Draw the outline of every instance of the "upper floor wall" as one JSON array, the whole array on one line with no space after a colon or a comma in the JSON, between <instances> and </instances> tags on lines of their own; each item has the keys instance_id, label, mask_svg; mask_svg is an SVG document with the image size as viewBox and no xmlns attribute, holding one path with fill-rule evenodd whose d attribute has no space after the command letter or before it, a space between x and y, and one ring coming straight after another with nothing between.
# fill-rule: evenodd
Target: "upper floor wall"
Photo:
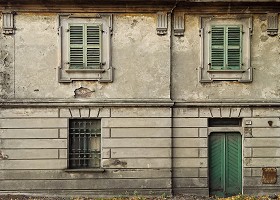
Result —
<instances>
[{"instance_id":1,"label":"upper floor wall","mask_svg":"<svg viewBox=\"0 0 280 200\"><path fill-rule=\"evenodd\" d=\"M156 33L156 15L152 14L115 14L112 25L111 48L111 65L113 73L112 82L108 81L105 84L95 80L87 82L86 77L86 73L82 74L85 78L80 80L65 83L60 82L59 71L61 57L60 47L61 37L66 37L58 33L59 23L58 18L58 14L39 13L19 13L14 17L16 30L14 35L1 35L2 57L7 62L2 66L2 70L9 74L10 78L6 79L7 83L7 89L2 89L2 97L17 98L74 98L75 94L94 99L101 98L170 98L169 94L170 76L170 65L169 34L159 37ZM66 53L67 49L62 49L62 55Z\"/></svg>"},{"instance_id":2,"label":"upper floor wall","mask_svg":"<svg viewBox=\"0 0 280 200\"><path fill-rule=\"evenodd\" d=\"M280 96L279 88L280 86L279 78L280 74L279 69L280 61L279 57L280 49L280 43L279 36L269 36L267 31L268 27L266 14L255 14L251 16L252 22L250 41L244 41L243 46L248 45L250 49L250 53L242 56L247 57L242 67L244 71L238 72L237 76L241 76L246 73L247 67L252 69L252 76L244 81L228 80L233 73L230 69L226 72L229 77L225 77L223 81L203 82L199 82L200 77L199 73L204 62L208 65L209 61L203 57L203 52L202 35L198 34L201 26L200 15L186 15L185 18L186 31L184 37L175 37L173 41L172 83L173 94L173 98L179 101L200 101L223 100L244 100L248 101L265 100L277 100ZM213 76L211 72L205 76ZM242 20L234 19L237 23ZM223 25L227 24L223 18ZM224 15L225 19L231 16ZM243 38L246 35L243 30ZM242 27L245 29L246 25ZM250 64L246 63L248 60ZM219 73L224 73L220 71Z\"/></svg>"},{"instance_id":3,"label":"upper floor wall","mask_svg":"<svg viewBox=\"0 0 280 200\"><path fill-rule=\"evenodd\" d=\"M168 12L162 12L167 14L167 24L166 34L159 33L159 21L158 13L147 9L143 12L123 9L119 12L109 12L109 6L103 9L105 15L112 15L111 25L108 21L111 30L102 29L108 34L112 33L109 40L110 54L109 58L113 76L108 78L106 82L98 81L98 72L94 80L88 80L88 74L83 72L80 74L86 79L61 81L60 67L70 65L61 58L69 50L66 44L68 40L64 41L70 29L68 27L60 29L63 24L59 19L61 13L51 9L47 12L35 11L34 6L30 11L17 5L17 14L14 18L15 34L11 35L0 35L1 59L0 67L2 84L1 98L60 98L73 99L77 97L83 97L89 100L100 99L172 99L178 101L199 101L226 100L237 101L249 100L256 101L276 100L280 97L279 86L279 73L278 67L280 63L279 53L280 51L279 36L269 36L267 31L268 27L268 19L267 10L273 13L278 13L277 8L272 5L264 8L258 5L250 4L247 10L242 7L235 6L223 9L227 4L220 6L212 4L208 7L193 6L189 7L173 7L172 14ZM241 69L234 76L232 72L226 72L226 78L202 81L201 76L202 62L208 64L210 58L204 59L205 51L211 47L204 46L210 41L202 35L202 25L201 16L210 16L209 13L218 18L218 26L241 26L242 37L246 39L241 42L244 47L241 54L243 61ZM178 14L183 15L183 24L185 28L182 35L178 36L173 32L174 24L173 16ZM77 6L78 13L72 8L73 13L81 20L87 14L87 20L94 19L85 23L97 23L97 14L86 11L81 13L82 6ZM228 77L241 76L246 73L250 70L243 82ZM242 70L244 62L247 68ZM206 71L206 76L210 76L210 72ZM64 14L69 13L69 6ZM66 74L72 74L66 70ZM240 22L245 18L245 22Z\"/></svg>"}]
</instances>

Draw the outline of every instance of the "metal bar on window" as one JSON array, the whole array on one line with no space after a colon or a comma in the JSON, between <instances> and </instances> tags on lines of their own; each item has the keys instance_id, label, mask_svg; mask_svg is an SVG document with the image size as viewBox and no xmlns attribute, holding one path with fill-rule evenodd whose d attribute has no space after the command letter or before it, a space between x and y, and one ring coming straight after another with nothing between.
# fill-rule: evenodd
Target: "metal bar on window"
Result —
<instances>
[{"instance_id":1,"label":"metal bar on window","mask_svg":"<svg viewBox=\"0 0 280 200\"><path fill-rule=\"evenodd\" d=\"M69 168L96 168L100 167L101 157L100 144L101 146L101 131L100 133L101 122L100 120L92 119L70 119L69 134L70 141L69 148Z\"/></svg>"}]
</instances>

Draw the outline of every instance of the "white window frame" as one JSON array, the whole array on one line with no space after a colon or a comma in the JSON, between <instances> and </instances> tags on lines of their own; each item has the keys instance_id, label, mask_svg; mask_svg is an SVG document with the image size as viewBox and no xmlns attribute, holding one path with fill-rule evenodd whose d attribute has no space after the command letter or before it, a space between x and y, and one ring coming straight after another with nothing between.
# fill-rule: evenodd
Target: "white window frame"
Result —
<instances>
[{"instance_id":1,"label":"white window frame","mask_svg":"<svg viewBox=\"0 0 280 200\"><path fill-rule=\"evenodd\" d=\"M68 83L74 81L84 80L104 82L113 82L113 68L111 65L111 46L112 24L112 14L58 14L58 22L59 26L58 30L59 40L59 56L58 79L59 83ZM102 24L102 44L101 48L102 54L101 62L102 64L100 69L69 69L69 39L68 34L69 24Z\"/></svg>"},{"instance_id":2,"label":"white window frame","mask_svg":"<svg viewBox=\"0 0 280 200\"><path fill-rule=\"evenodd\" d=\"M200 19L200 26L201 48L201 63L199 69L199 81L202 83L217 81L229 81L248 82L252 82L252 77L251 56L251 46L250 44L252 32L252 16L246 15L240 16L230 16L232 17L224 16L202 16ZM211 27L216 25L231 26L242 26L243 35L242 40L242 65L240 70L228 70L224 69L218 70L211 70L209 65L210 55L210 42L211 36L210 38Z\"/></svg>"}]
</instances>

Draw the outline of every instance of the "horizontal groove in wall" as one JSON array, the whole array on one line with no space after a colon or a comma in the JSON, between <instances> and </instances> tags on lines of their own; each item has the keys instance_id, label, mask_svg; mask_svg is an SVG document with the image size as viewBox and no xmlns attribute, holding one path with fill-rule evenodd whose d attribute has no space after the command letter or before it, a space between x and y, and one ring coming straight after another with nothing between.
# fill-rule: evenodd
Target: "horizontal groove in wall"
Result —
<instances>
[{"instance_id":1,"label":"horizontal groove in wall","mask_svg":"<svg viewBox=\"0 0 280 200\"><path fill-rule=\"evenodd\" d=\"M77 189L75 188L82 189L100 189L113 188L117 189L128 188L141 188L144 184L145 188L153 188L157 189L170 187L170 179L164 178L166 179L143 179L145 180L139 179L136 180L132 179L112 179L108 180L104 179L95 179L73 180L15 180L2 180L0 184L2 190L8 189L12 187L19 190L23 190L31 188L36 189L51 189L49 190L56 189Z\"/></svg>"}]
</instances>

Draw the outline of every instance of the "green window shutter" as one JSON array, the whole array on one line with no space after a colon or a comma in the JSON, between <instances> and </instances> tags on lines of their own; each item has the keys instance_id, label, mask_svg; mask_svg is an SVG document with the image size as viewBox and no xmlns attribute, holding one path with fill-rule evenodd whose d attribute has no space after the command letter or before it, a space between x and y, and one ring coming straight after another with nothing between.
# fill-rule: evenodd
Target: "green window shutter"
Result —
<instances>
[{"instance_id":1,"label":"green window shutter","mask_svg":"<svg viewBox=\"0 0 280 200\"><path fill-rule=\"evenodd\" d=\"M69 61L70 69L80 69L84 67L84 44L83 40L84 36L84 29L83 25L70 25L69 28L70 37L69 35L70 42L70 48L69 57L70 55Z\"/></svg>"},{"instance_id":2,"label":"green window shutter","mask_svg":"<svg viewBox=\"0 0 280 200\"><path fill-rule=\"evenodd\" d=\"M99 68L101 65L101 39L102 29L101 25L89 24L70 24L69 28L70 36L69 35L70 48L69 59L70 69L90 69Z\"/></svg>"},{"instance_id":3,"label":"green window shutter","mask_svg":"<svg viewBox=\"0 0 280 200\"><path fill-rule=\"evenodd\" d=\"M86 52L87 68L99 68L101 64L101 39L102 29L101 25L87 25L86 30L86 35L87 33L86 39L87 37L86 48Z\"/></svg>"},{"instance_id":4,"label":"green window shutter","mask_svg":"<svg viewBox=\"0 0 280 200\"><path fill-rule=\"evenodd\" d=\"M241 52L242 48L241 47L241 43L242 31L240 26L231 26L227 27L227 68L230 69L237 70L241 68Z\"/></svg>"},{"instance_id":5,"label":"green window shutter","mask_svg":"<svg viewBox=\"0 0 280 200\"><path fill-rule=\"evenodd\" d=\"M241 69L242 53L242 27L240 26L212 26L211 29L210 54L210 69L215 70L237 70Z\"/></svg>"},{"instance_id":6,"label":"green window shutter","mask_svg":"<svg viewBox=\"0 0 280 200\"><path fill-rule=\"evenodd\" d=\"M220 69L224 69L225 63L225 27L221 26L213 26L211 29L211 41L210 46L211 54L210 69L216 70Z\"/></svg>"}]
</instances>

